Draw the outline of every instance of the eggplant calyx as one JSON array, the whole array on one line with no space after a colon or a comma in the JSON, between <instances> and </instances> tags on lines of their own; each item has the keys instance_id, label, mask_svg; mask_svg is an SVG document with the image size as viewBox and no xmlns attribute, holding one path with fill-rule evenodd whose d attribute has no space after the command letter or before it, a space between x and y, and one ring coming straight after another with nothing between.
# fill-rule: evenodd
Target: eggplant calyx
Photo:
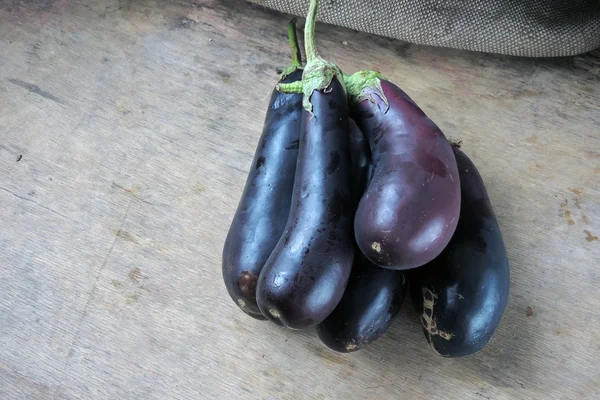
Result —
<instances>
[{"instance_id":1,"label":"eggplant calyx","mask_svg":"<svg viewBox=\"0 0 600 400\"><path fill-rule=\"evenodd\" d=\"M345 75L344 79L350 103L353 104L357 104L365 100L368 100L374 103L373 95L377 95L386 105L385 113L389 107L389 102L383 91L381 84L381 80L385 80L385 78L379 71L359 71L351 75Z\"/></svg>"},{"instance_id":2,"label":"eggplant calyx","mask_svg":"<svg viewBox=\"0 0 600 400\"><path fill-rule=\"evenodd\" d=\"M292 65L288 67L279 67L275 70L279 75L280 80L283 80L293 73L298 70L304 69L300 66Z\"/></svg>"},{"instance_id":3,"label":"eggplant calyx","mask_svg":"<svg viewBox=\"0 0 600 400\"><path fill-rule=\"evenodd\" d=\"M319 55L316 45L315 33L316 19L318 7L318 0L311 0L305 26L304 38L307 63L304 69L302 80L304 96L303 101L303 105L306 110L312 113L312 105L310 101L312 94L315 90L320 90L327 92L330 85L333 79L337 78L345 91L345 86L342 72L336 65L325 60Z\"/></svg>"},{"instance_id":4,"label":"eggplant calyx","mask_svg":"<svg viewBox=\"0 0 600 400\"><path fill-rule=\"evenodd\" d=\"M281 83L277 84L275 88L280 92L283 93L303 93L303 86L302 81L294 81L296 82L286 83Z\"/></svg>"}]
</instances>

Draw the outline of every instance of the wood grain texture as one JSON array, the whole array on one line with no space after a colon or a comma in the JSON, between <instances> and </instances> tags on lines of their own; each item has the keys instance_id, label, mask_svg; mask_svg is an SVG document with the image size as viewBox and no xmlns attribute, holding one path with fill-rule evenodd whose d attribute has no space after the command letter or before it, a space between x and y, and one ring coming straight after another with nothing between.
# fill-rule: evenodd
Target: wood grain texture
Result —
<instances>
[{"instance_id":1,"label":"wood grain texture","mask_svg":"<svg viewBox=\"0 0 600 400\"><path fill-rule=\"evenodd\" d=\"M287 17L240 1L49 0L0 2L0 326L0 399L189 399L208 398L293 399L401 398L412 399L599 399L600 321L599 316L600 196L600 53L565 59L531 60L414 46L331 26L317 25L320 51L347 72L376 68L411 95L450 138L463 140L463 148L480 168L503 230L511 264L512 284L509 304L498 331L484 350L468 359L442 360L427 345L409 302L388 333L368 348L349 355L334 354L322 345L313 331L293 332L245 316L230 300L221 279L220 256L224 240L244 184L261 129L269 94L276 80L274 67L288 63Z\"/></svg>"}]
</instances>

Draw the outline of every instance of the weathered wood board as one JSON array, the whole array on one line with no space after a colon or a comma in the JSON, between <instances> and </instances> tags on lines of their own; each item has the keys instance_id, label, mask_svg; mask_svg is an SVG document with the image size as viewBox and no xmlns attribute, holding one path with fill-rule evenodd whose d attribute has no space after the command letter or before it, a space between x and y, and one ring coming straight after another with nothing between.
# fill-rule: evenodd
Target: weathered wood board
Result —
<instances>
[{"instance_id":1,"label":"weathered wood board","mask_svg":"<svg viewBox=\"0 0 600 400\"><path fill-rule=\"evenodd\" d=\"M600 52L573 58L546 60L522 59L415 46L325 25L317 26L320 51L347 72L376 68L405 89L450 137L462 140L464 149L478 165L489 190L508 247L512 277L510 301L500 327L485 350L465 359L445 360L429 350L409 301L388 333L370 347L351 355L334 354L321 344L313 331L295 333L245 316L231 301L221 281L220 254L261 130L266 104L276 79L274 67L288 63L287 17L240 1L8 0L0 2L0 389L1 399L192 399L207 398L307 399L390 398L417 399L600 399L600 239Z\"/></svg>"}]
</instances>

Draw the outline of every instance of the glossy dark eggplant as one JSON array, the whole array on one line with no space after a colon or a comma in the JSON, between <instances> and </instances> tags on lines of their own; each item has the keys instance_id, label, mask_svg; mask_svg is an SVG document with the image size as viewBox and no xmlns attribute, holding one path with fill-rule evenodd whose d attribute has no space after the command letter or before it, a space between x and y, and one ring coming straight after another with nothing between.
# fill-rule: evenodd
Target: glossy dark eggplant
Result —
<instances>
[{"instance_id":1,"label":"glossy dark eggplant","mask_svg":"<svg viewBox=\"0 0 600 400\"><path fill-rule=\"evenodd\" d=\"M256 302L256 284L261 270L284 231L290 209L299 143L302 109L302 94L282 93L274 89L271 97L263 130L241 198L226 239L222 256L222 274L227 289L231 297L244 312L257 319L265 319ZM286 83L301 80L302 70L298 69L281 81Z\"/></svg>"},{"instance_id":2,"label":"glossy dark eggplant","mask_svg":"<svg viewBox=\"0 0 600 400\"><path fill-rule=\"evenodd\" d=\"M333 350L340 352L350 352L358 350L375 341L389 328L399 311L406 293L406 282L403 271L382 268L370 262L364 255L356 253L351 275L345 293L337 307L322 323L317 326L317 333L322 342Z\"/></svg>"},{"instance_id":3,"label":"glossy dark eggplant","mask_svg":"<svg viewBox=\"0 0 600 400\"><path fill-rule=\"evenodd\" d=\"M305 27L305 44L307 61L301 84L304 93L301 137L290 213L284 233L265 265L260 275L257 288L257 302L263 314L276 323L294 329L308 328L322 322L333 310L340 301L350 275L354 253L352 221L353 211L350 183L351 164L347 98L340 69L321 58L316 49L315 28L318 0L311 0Z\"/></svg>"},{"instance_id":4,"label":"glossy dark eggplant","mask_svg":"<svg viewBox=\"0 0 600 400\"><path fill-rule=\"evenodd\" d=\"M472 161L459 148L454 148L461 180L462 202L460 217L457 228L447 248L434 260L422 268L410 271L409 278L413 303L420 314L426 338L436 352L445 357L456 357L465 356L479 351L489 340L499 324L508 300L510 281L509 265L502 235L482 179Z\"/></svg>"},{"instance_id":5,"label":"glossy dark eggplant","mask_svg":"<svg viewBox=\"0 0 600 400\"><path fill-rule=\"evenodd\" d=\"M257 291L258 304L264 315L275 322L293 329L302 329L318 324L331 313L343 295L351 270L354 250L353 246L352 225L353 211L350 188L350 159L346 95L341 84L335 77L331 83L329 92L315 91L311 98L313 117L307 110L303 114L303 120L291 211L284 233L260 274Z\"/></svg>"},{"instance_id":6,"label":"glossy dark eggplant","mask_svg":"<svg viewBox=\"0 0 600 400\"><path fill-rule=\"evenodd\" d=\"M347 84L352 102L351 115L369 142L372 157L373 169L369 184L359 203L354 224L357 244L363 253L374 263L391 269L409 269L421 266L438 256L448 243L456 227L460 208L460 187L456 162L450 145L441 131L402 90L375 72L363 71L350 76Z\"/></svg>"}]
</instances>

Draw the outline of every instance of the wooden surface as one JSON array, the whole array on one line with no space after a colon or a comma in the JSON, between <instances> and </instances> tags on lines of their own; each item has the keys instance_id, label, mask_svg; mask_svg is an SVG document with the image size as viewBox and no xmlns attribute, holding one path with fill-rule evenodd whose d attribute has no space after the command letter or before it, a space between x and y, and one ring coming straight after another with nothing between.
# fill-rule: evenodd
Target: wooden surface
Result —
<instances>
[{"instance_id":1,"label":"wooden surface","mask_svg":"<svg viewBox=\"0 0 600 400\"><path fill-rule=\"evenodd\" d=\"M285 24L289 18L240 1L0 1L0 358L0 399L198 399L202 398L333 399L600 399L600 268L600 54L553 60L521 59L415 46L319 24L318 40L322 53L348 72L376 67L407 91L450 137L463 140L464 149L480 168L502 227L511 263L512 283L509 303L498 331L484 351L465 359L443 360L428 347L409 301L388 333L370 347L350 355L335 354L322 345L313 331L293 332L245 316L231 301L221 281L220 253L259 137L270 91L276 80L272 68L288 63Z\"/></svg>"}]
</instances>

